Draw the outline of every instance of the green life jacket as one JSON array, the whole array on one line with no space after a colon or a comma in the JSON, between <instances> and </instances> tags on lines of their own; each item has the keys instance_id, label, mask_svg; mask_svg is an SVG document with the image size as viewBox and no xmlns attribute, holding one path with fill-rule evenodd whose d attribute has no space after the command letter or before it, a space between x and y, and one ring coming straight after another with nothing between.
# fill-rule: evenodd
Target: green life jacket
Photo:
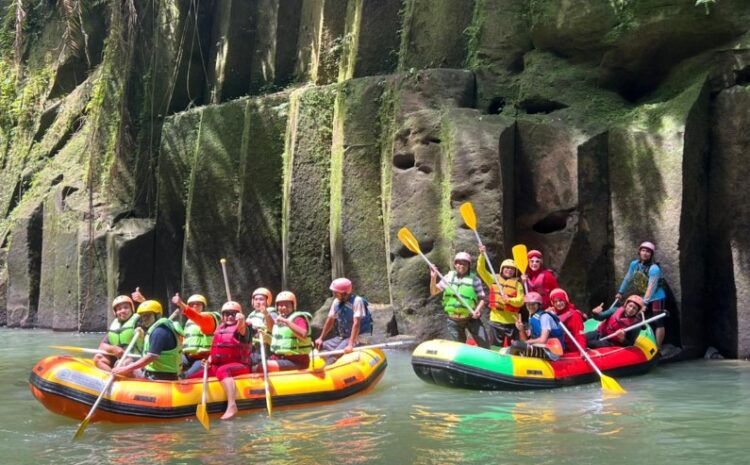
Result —
<instances>
[{"instance_id":1,"label":"green life jacket","mask_svg":"<svg viewBox=\"0 0 750 465\"><path fill-rule=\"evenodd\" d=\"M198 324L189 319L185 326L184 332L185 338L183 344L183 352L187 355L195 355L205 353L210 351L211 346L213 339L213 335L207 335L202 332ZM218 327L221 321L221 315L217 312L208 312L215 320L216 327Z\"/></svg>"},{"instance_id":2,"label":"green life jacket","mask_svg":"<svg viewBox=\"0 0 750 465\"><path fill-rule=\"evenodd\" d=\"M246 323L253 327L253 336L252 341L253 345L257 345L260 341L257 337L257 331L259 328L264 329L268 332L268 330L263 313L259 311L253 311L246 317ZM274 321L278 315L274 307L268 307L267 310L271 317ZM271 338L270 334L263 335L264 342L267 346L271 344Z\"/></svg>"},{"instance_id":3,"label":"green life jacket","mask_svg":"<svg viewBox=\"0 0 750 465\"><path fill-rule=\"evenodd\" d=\"M182 346L181 335L176 329L172 321L167 318L162 317L149 327L146 336L143 350L146 355L150 347L150 337L154 330L161 326L167 327L174 335L177 342L176 347L172 349L163 351L157 359L145 366L145 371L167 373L179 373L181 369L181 352Z\"/></svg>"},{"instance_id":4,"label":"green life jacket","mask_svg":"<svg viewBox=\"0 0 750 465\"><path fill-rule=\"evenodd\" d=\"M134 335L137 323L139 320L139 315L134 313L126 322L122 323L117 319L112 322L107 333L109 344L115 346L126 348L132 340ZM142 354L143 345L143 341L137 341L130 354L137 355Z\"/></svg>"},{"instance_id":5,"label":"green life jacket","mask_svg":"<svg viewBox=\"0 0 750 465\"><path fill-rule=\"evenodd\" d=\"M287 319L292 322L299 317L303 317L307 323L307 333L305 338L301 340L296 337L291 329L284 325L274 325L272 333L271 350L274 354L281 355L301 355L310 353L312 349L311 326L312 317L309 313L297 311L291 314Z\"/></svg>"},{"instance_id":6,"label":"green life jacket","mask_svg":"<svg viewBox=\"0 0 750 465\"><path fill-rule=\"evenodd\" d=\"M451 289L456 289L458 293L463 299L472 309L476 308L478 297L473 285L476 275L473 273L469 273L462 278L458 278L455 272L451 271L444 279L448 283L443 292L443 307L448 316L455 318L466 318L470 316L469 310L464 306Z\"/></svg>"}]
</instances>

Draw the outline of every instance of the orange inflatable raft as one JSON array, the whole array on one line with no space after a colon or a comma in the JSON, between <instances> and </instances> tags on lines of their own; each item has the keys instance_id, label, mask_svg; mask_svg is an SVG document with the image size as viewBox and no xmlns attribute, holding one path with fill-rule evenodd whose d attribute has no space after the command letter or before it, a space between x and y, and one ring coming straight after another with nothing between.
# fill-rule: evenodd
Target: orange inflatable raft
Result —
<instances>
[{"instance_id":1,"label":"orange inflatable raft","mask_svg":"<svg viewBox=\"0 0 750 465\"><path fill-rule=\"evenodd\" d=\"M364 391L376 385L388 365L382 350L370 349L345 354L334 363L319 369L269 373L270 390L274 407L293 406L338 400ZM128 422L161 421L194 416L202 395L202 379L171 381L155 381L119 378L103 398L91 421ZM55 413L77 419L85 417L107 381L109 374L95 367L92 360L68 356L50 356L39 361L33 369L29 380L32 393L46 408ZM238 408L242 411L265 409L265 392L262 372L236 377ZM209 378L207 400L207 412L219 414L225 410L227 400L217 378Z\"/></svg>"}]
</instances>

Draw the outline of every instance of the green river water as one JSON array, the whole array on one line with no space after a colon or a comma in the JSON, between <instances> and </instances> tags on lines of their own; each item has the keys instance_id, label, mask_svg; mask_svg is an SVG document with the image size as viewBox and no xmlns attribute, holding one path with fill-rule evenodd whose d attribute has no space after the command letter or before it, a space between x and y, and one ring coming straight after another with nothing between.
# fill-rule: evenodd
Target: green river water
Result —
<instances>
[{"instance_id":1,"label":"green river water","mask_svg":"<svg viewBox=\"0 0 750 465\"><path fill-rule=\"evenodd\" d=\"M264 413L245 414L227 423L212 417L210 432L205 432L197 421L134 425L92 424L81 441L71 441L78 422L51 413L33 398L27 385L30 369L38 359L53 352L47 345L60 344L94 347L102 335L1 329L0 368L3 374L0 383L0 464L26 465L67 464L328 464L585 464L750 464L750 363L746 361L693 361L658 367L647 376L617 379L629 393L617 398L603 398L599 383L551 391L509 392L479 392L442 388L421 382L412 371L409 352L389 351L387 372L373 391L337 403L275 412L272 420Z\"/></svg>"}]
</instances>

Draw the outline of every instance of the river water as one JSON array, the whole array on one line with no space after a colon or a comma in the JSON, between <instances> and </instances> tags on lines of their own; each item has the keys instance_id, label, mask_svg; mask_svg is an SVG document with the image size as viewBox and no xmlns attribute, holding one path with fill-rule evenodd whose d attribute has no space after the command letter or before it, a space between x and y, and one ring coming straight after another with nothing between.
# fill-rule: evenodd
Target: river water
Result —
<instances>
[{"instance_id":1,"label":"river water","mask_svg":"<svg viewBox=\"0 0 750 465\"><path fill-rule=\"evenodd\" d=\"M28 387L29 371L37 360L53 352L47 345L53 344L95 347L102 335L61 333L38 330L10 330L0 327L0 338L5 341L0 349L0 463L17 465L76 464L242 464L261 463L265 465L338 464L588 464L750 464L750 361L694 361L663 366L642 377L617 379L629 393L617 398L603 397L599 383L550 391L514 392L478 392L443 388L424 383L412 372L409 352L387 351L389 367L379 384L369 393L331 404L275 412L271 420L264 412L245 414L227 423L213 417L209 433L195 420L159 424L123 425L93 423L81 441L71 441L78 422L49 412L33 398Z\"/></svg>"}]
</instances>

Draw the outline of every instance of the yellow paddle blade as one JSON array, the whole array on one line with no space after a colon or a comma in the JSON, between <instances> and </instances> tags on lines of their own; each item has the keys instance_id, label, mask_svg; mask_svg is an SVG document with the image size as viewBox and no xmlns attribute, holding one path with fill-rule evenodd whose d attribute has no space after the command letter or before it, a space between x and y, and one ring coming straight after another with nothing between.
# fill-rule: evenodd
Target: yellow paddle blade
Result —
<instances>
[{"instance_id":1,"label":"yellow paddle blade","mask_svg":"<svg viewBox=\"0 0 750 465\"><path fill-rule=\"evenodd\" d=\"M196 416L198 420L201 424L207 431L210 430L210 420L207 411L207 406L202 403L197 406L196 412Z\"/></svg>"},{"instance_id":2,"label":"yellow paddle blade","mask_svg":"<svg viewBox=\"0 0 750 465\"><path fill-rule=\"evenodd\" d=\"M618 394L625 394L627 391L619 385L619 383L614 379L606 375L602 375L601 378L602 389L609 393Z\"/></svg>"},{"instance_id":3,"label":"yellow paddle blade","mask_svg":"<svg viewBox=\"0 0 750 465\"><path fill-rule=\"evenodd\" d=\"M519 244L512 247L512 253L514 261L522 275L526 272L528 265L527 247L523 244Z\"/></svg>"},{"instance_id":4,"label":"yellow paddle blade","mask_svg":"<svg viewBox=\"0 0 750 465\"><path fill-rule=\"evenodd\" d=\"M82 421L74 435L73 440L77 440L81 438L88 425L90 421L90 417L87 417Z\"/></svg>"},{"instance_id":5,"label":"yellow paddle blade","mask_svg":"<svg viewBox=\"0 0 750 465\"><path fill-rule=\"evenodd\" d=\"M272 396L268 395L266 397L266 404L269 417L272 417L272 404L271 397Z\"/></svg>"},{"instance_id":6,"label":"yellow paddle blade","mask_svg":"<svg viewBox=\"0 0 750 465\"><path fill-rule=\"evenodd\" d=\"M416 254L420 254L421 250L418 242L415 237L409 229L405 227L402 227L397 234L400 241L411 251Z\"/></svg>"},{"instance_id":7,"label":"yellow paddle blade","mask_svg":"<svg viewBox=\"0 0 750 465\"><path fill-rule=\"evenodd\" d=\"M466 202L461 204L459 208L460 213L466 225L472 230L476 230L477 224L477 218L471 202Z\"/></svg>"}]
</instances>

